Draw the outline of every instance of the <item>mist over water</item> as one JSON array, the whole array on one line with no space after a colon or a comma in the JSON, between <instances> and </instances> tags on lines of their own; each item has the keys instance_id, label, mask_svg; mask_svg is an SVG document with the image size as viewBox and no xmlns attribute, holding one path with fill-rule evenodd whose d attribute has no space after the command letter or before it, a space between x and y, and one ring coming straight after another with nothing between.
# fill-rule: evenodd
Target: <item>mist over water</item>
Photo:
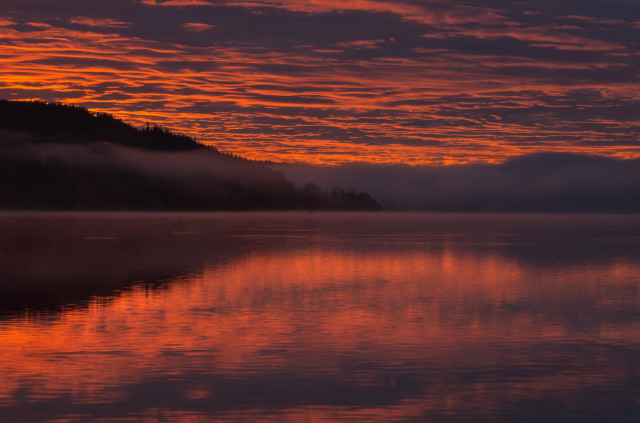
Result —
<instances>
[{"instance_id":1,"label":"mist over water","mask_svg":"<svg viewBox=\"0 0 640 423\"><path fill-rule=\"evenodd\" d=\"M0 375L0 416L11 421L327 421L566 422L637 421L640 409L635 393L640 387L635 370L640 354L640 216L474 214L353 213L0 213L0 320Z\"/></svg>"},{"instance_id":2,"label":"mist over water","mask_svg":"<svg viewBox=\"0 0 640 423\"><path fill-rule=\"evenodd\" d=\"M564 153L524 155L497 165L477 164L439 167L396 165L372 165L362 164L327 167L288 165L277 167L293 182L300 184L314 180L326 189L336 185L348 187L354 186L361 190L368 192L388 210L525 212L612 212L620 213L640 212L640 160L620 160L598 156L589 156Z\"/></svg>"}]
</instances>

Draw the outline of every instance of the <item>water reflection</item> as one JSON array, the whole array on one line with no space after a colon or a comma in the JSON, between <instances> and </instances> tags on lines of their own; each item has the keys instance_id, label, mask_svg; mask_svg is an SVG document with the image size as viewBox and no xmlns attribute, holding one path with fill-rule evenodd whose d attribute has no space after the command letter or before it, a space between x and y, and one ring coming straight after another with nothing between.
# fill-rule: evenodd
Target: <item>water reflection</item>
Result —
<instances>
[{"instance_id":1,"label":"water reflection","mask_svg":"<svg viewBox=\"0 0 640 423\"><path fill-rule=\"evenodd\" d=\"M639 283L640 217L376 215L220 214L212 215L8 215L2 217L2 290L8 293L0 335L0 415L10 421L64 420L69 421L351 421L636 421L640 415L638 370L640 329Z\"/></svg>"}]
</instances>

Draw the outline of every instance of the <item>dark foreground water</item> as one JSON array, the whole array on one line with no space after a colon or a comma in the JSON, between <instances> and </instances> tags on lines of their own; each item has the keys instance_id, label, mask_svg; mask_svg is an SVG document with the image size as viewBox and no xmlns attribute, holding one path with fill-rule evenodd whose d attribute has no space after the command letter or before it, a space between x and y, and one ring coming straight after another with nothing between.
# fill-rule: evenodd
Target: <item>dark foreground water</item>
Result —
<instances>
[{"instance_id":1,"label":"dark foreground water","mask_svg":"<svg viewBox=\"0 0 640 423\"><path fill-rule=\"evenodd\" d=\"M162 422L254 421L509 422L635 422L640 421L640 216L364 214L0 214L0 422L97 422L101 421Z\"/></svg>"}]
</instances>

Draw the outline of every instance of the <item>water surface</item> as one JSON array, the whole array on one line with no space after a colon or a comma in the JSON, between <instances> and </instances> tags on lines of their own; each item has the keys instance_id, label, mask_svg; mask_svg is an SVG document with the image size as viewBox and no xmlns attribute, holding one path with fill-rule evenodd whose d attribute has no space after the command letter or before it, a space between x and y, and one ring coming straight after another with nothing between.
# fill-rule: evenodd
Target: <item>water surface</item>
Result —
<instances>
[{"instance_id":1,"label":"water surface","mask_svg":"<svg viewBox=\"0 0 640 423\"><path fill-rule=\"evenodd\" d=\"M52 421L174 421L179 422L238 421L569 422L636 421L640 418L640 216L536 215L252 213L224 214L108 214L4 213L0 219L0 420L13 422Z\"/></svg>"}]
</instances>

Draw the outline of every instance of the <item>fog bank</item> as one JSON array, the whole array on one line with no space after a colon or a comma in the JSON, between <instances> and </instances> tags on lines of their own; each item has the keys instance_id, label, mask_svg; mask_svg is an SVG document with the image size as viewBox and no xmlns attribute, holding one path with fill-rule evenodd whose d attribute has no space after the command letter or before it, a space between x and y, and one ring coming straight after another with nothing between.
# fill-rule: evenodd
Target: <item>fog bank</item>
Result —
<instances>
[{"instance_id":1,"label":"fog bank","mask_svg":"<svg viewBox=\"0 0 640 423\"><path fill-rule=\"evenodd\" d=\"M128 147L107 142L87 142L79 144L36 142L29 137L18 134L19 138L0 135L0 209L23 210L298 210L379 210L379 204L365 193L338 191L328 193L311 184L299 190L281 173L262 163L237 158L204 148L185 151L158 151Z\"/></svg>"},{"instance_id":2,"label":"fog bank","mask_svg":"<svg viewBox=\"0 0 640 423\"><path fill-rule=\"evenodd\" d=\"M369 193L380 202L385 209L395 210L445 211L548 212L640 212L640 160L619 160L611 158L563 153L545 153L518 157L497 165L476 164L439 167L396 165L346 165L334 167L321 167L290 165L283 165L276 167L297 185L313 180L326 190L335 186L354 187Z\"/></svg>"}]
</instances>

